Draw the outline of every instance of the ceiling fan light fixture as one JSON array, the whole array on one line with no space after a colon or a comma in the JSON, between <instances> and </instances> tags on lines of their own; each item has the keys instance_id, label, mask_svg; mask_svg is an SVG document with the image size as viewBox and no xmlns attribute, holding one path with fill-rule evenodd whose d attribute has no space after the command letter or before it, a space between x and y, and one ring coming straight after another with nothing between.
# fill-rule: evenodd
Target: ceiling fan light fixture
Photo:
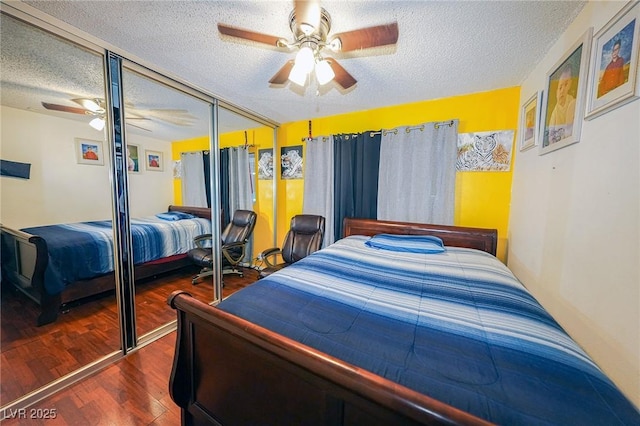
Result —
<instances>
[{"instance_id":1,"label":"ceiling fan light fixture","mask_svg":"<svg viewBox=\"0 0 640 426\"><path fill-rule=\"evenodd\" d=\"M307 36L311 35L315 30L315 28L313 25L305 23L301 23L299 27L303 34L304 34Z\"/></svg>"},{"instance_id":2,"label":"ceiling fan light fixture","mask_svg":"<svg viewBox=\"0 0 640 426\"><path fill-rule=\"evenodd\" d=\"M102 131L104 129L105 125L105 121L104 119L100 117L96 117L90 121L89 125L93 128L98 131Z\"/></svg>"},{"instance_id":3,"label":"ceiling fan light fixture","mask_svg":"<svg viewBox=\"0 0 640 426\"><path fill-rule=\"evenodd\" d=\"M323 85L329 82L334 79L335 75L333 70L327 60L323 59L317 62L315 70L317 79L319 84Z\"/></svg>"},{"instance_id":4,"label":"ceiling fan light fixture","mask_svg":"<svg viewBox=\"0 0 640 426\"><path fill-rule=\"evenodd\" d=\"M104 113L104 107L103 109L98 101L90 99L82 98L83 99L78 99L76 100L81 106L90 111L96 113Z\"/></svg>"},{"instance_id":5,"label":"ceiling fan light fixture","mask_svg":"<svg viewBox=\"0 0 640 426\"><path fill-rule=\"evenodd\" d=\"M304 73L309 73L313 70L315 61L314 52L311 48L307 46L303 46L296 55L295 62L295 67L299 67L301 71L306 72Z\"/></svg>"},{"instance_id":6,"label":"ceiling fan light fixture","mask_svg":"<svg viewBox=\"0 0 640 426\"><path fill-rule=\"evenodd\" d=\"M327 47L331 50L335 52L337 52L341 51L342 45L340 38L333 38L328 44L327 42Z\"/></svg>"},{"instance_id":7,"label":"ceiling fan light fixture","mask_svg":"<svg viewBox=\"0 0 640 426\"><path fill-rule=\"evenodd\" d=\"M298 65L296 63L291 70L288 79L299 86L304 86L307 80L307 76L309 72L304 69Z\"/></svg>"}]
</instances>

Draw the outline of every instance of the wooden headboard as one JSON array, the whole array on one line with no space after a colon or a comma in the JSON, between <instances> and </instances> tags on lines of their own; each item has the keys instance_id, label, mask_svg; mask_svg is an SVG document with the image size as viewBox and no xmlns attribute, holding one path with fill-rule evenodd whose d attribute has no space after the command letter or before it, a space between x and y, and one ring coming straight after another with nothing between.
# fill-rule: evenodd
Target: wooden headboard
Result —
<instances>
[{"instance_id":1,"label":"wooden headboard","mask_svg":"<svg viewBox=\"0 0 640 426\"><path fill-rule=\"evenodd\" d=\"M442 239L445 245L456 247L460 247L471 248L484 251L495 256L497 248L497 229L491 229L425 224L406 222L388 221L369 219L344 218L343 236L358 235L372 236L384 233L390 234L411 235L431 235L436 236Z\"/></svg>"},{"instance_id":2,"label":"wooden headboard","mask_svg":"<svg viewBox=\"0 0 640 426\"><path fill-rule=\"evenodd\" d=\"M206 207L181 206L171 205L168 207L168 211L178 211L195 215L196 216L208 219L211 219L211 209Z\"/></svg>"}]
</instances>

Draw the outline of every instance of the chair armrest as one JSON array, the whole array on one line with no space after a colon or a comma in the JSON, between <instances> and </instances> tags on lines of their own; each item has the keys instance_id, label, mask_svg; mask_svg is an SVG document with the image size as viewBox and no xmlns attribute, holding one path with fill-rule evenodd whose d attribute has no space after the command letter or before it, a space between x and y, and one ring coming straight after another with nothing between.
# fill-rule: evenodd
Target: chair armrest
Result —
<instances>
[{"instance_id":1,"label":"chair armrest","mask_svg":"<svg viewBox=\"0 0 640 426\"><path fill-rule=\"evenodd\" d=\"M223 257L232 265L235 267L245 256L246 245L246 241L241 241L237 242L234 242L222 245L221 249ZM234 249L241 249L236 258L233 257L233 253L230 251Z\"/></svg>"},{"instance_id":2,"label":"chair armrest","mask_svg":"<svg viewBox=\"0 0 640 426\"><path fill-rule=\"evenodd\" d=\"M224 244L222 246L222 250L228 250L230 249L244 247L246 244L246 242L242 241L237 241L239 242L235 242Z\"/></svg>"},{"instance_id":3,"label":"chair armrest","mask_svg":"<svg viewBox=\"0 0 640 426\"><path fill-rule=\"evenodd\" d=\"M195 237L193 241L194 241L195 245L200 248L205 248L204 244L207 240L212 242L213 238L212 234L202 234L200 235Z\"/></svg>"},{"instance_id":4,"label":"chair armrest","mask_svg":"<svg viewBox=\"0 0 640 426\"><path fill-rule=\"evenodd\" d=\"M276 247L275 247L264 250L260 254L260 256L262 260L266 263L268 267L273 267L277 265L268 259L272 256L275 260L275 256L279 255L282 253L280 248Z\"/></svg>"}]
</instances>

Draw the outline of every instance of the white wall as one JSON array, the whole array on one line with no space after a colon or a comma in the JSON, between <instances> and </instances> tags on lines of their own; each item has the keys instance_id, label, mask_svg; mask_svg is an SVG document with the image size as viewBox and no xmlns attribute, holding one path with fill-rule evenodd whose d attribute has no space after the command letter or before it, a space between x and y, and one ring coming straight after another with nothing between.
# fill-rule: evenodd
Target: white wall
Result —
<instances>
[{"instance_id":1,"label":"white wall","mask_svg":"<svg viewBox=\"0 0 640 426\"><path fill-rule=\"evenodd\" d=\"M513 178L508 257L508 265L525 285L631 400L640 407L640 100L636 100L591 121L584 121L580 142L539 157L537 149L518 153ZM521 100L526 100L537 90L542 90L546 83L546 74L590 26L596 34L627 2L589 2L582 12L522 84Z\"/></svg>"},{"instance_id":2,"label":"white wall","mask_svg":"<svg viewBox=\"0 0 640 426\"><path fill-rule=\"evenodd\" d=\"M111 219L111 186L108 157L103 166L78 164L75 149L75 138L84 138L92 140L102 140L105 136L84 123L6 107L0 107L1 126L0 157L4 160L31 163L31 178L27 180L2 176L0 180L0 223L13 229L49 224L93 220ZM138 144L143 148L164 152L164 172L145 171L143 166L141 173L129 175L132 216L145 216L164 211L173 199L173 181L170 163L171 153L170 142L132 135L129 142ZM104 145L105 156L109 148Z\"/></svg>"}]
</instances>

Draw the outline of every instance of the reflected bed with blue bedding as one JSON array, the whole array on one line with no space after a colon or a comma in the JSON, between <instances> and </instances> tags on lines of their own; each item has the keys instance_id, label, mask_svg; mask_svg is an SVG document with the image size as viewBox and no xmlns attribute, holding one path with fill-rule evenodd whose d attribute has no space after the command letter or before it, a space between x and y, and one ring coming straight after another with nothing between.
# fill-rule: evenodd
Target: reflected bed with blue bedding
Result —
<instances>
[{"instance_id":1,"label":"reflected bed with blue bedding","mask_svg":"<svg viewBox=\"0 0 640 426\"><path fill-rule=\"evenodd\" d=\"M639 412L522 285L506 266L489 254L473 249L449 247L439 251L435 240L412 241L403 247L402 237L377 240L362 236L350 236L232 295L218 305L220 309L481 418L498 424L617 425L640 424ZM424 250L413 250L425 243Z\"/></svg>"},{"instance_id":2,"label":"reflected bed with blue bedding","mask_svg":"<svg viewBox=\"0 0 640 426\"><path fill-rule=\"evenodd\" d=\"M45 271L45 289L50 295L62 292L66 286L77 281L90 279L114 271L113 227L111 221L93 221L88 222L43 226L22 229L23 232L38 236L46 241L49 257L48 265ZM196 236L212 232L210 220L189 215L177 220L170 215L161 219L160 215L131 219L131 230L134 264L137 265L185 253L194 246L193 240Z\"/></svg>"}]
</instances>

